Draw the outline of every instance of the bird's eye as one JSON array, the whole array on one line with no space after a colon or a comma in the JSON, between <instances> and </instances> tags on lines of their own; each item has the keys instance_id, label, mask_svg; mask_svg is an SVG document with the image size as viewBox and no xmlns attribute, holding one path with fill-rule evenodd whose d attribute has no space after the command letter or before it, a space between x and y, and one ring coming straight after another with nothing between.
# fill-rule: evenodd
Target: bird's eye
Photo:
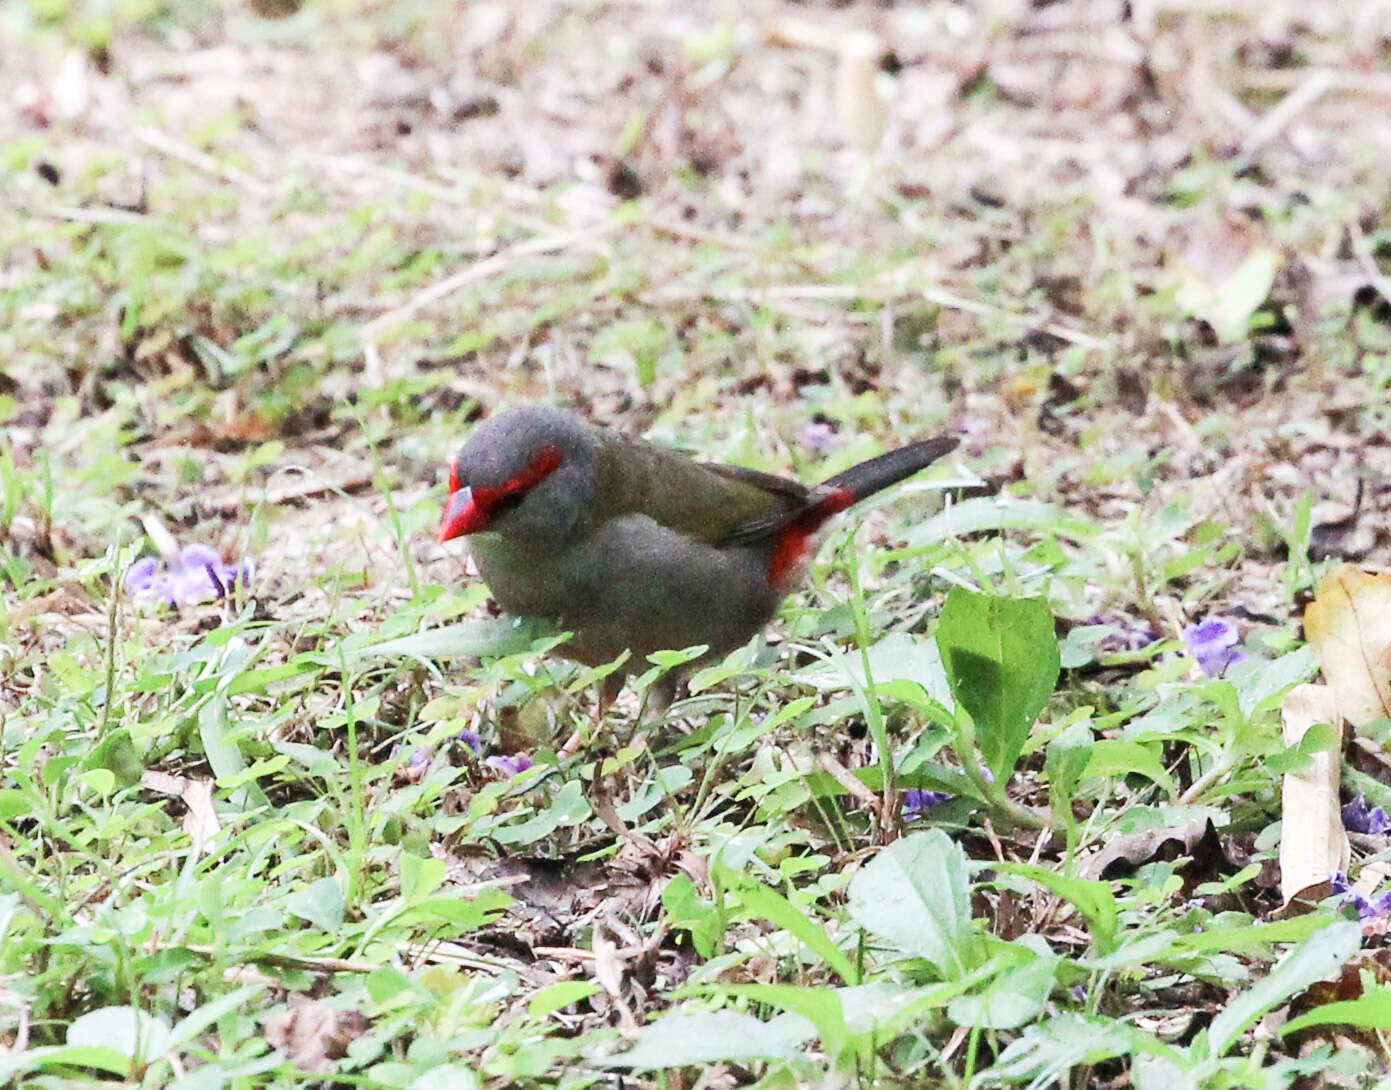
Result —
<instances>
[{"instance_id":1,"label":"bird's eye","mask_svg":"<svg viewBox=\"0 0 1391 1090\"><path fill-rule=\"evenodd\" d=\"M528 494L525 490L513 490L503 494L492 503L489 508L490 515L495 516L506 513L518 507Z\"/></svg>"}]
</instances>

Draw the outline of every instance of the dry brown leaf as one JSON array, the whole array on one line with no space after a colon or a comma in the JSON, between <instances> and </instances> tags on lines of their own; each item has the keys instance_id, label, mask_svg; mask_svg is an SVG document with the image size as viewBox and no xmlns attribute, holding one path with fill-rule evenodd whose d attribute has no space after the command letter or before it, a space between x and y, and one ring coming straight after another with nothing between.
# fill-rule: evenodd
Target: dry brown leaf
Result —
<instances>
[{"instance_id":1,"label":"dry brown leaf","mask_svg":"<svg viewBox=\"0 0 1391 1090\"><path fill-rule=\"evenodd\" d=\"M1350 858L1350 845L1342 823L1339 801L1340 760L1337 748L1314 753L1311 765L1302 771L1286 773L1282 780L1282 832L1280 852L1282 902L1286 905L1309 889L1327 883L1334 872L1346 873ZM1338 709L1334 691L1328 686L1307 684L1296 687L1286 696L1282 708L1284 741L1289 746L1297 745L1312 726L1321 722L1339 726Z\"/></svg>"},{"instance_id":2,"label":"dry brown leaf","mask_svg":"<svg viewBox=\"0 0 1391 1090\"><path fill-rule=\"evenodd\" d=\"M1131 875L1139 866L1161 859L1172 860L1184 855L1194 855L1205 837L1217 835L1209 817L1198 817L1180 825L1142 831L1112 838L1102 850L1082 864L1082 875L1089 878L1108 880Z\"/></svg>"},{"instance_id":3,"label":"dry brown leaf","mask_svg":"<svg viewBox=\"0 0 1391 1090\"><path fill-rule=\"evenodd\" d=\"M187 809L181 825L192 840L195 850L201 853L210 840L220 831L220 824L212 800L214 782L210 779L196 780L150 769L141 776L141 785L147 789L180 798Z\"/></svg>"},{"instance_id":4,"label":"dry brown leaf","mask_svg":"<svg viewBox=\"0 0 1391 1090\"><path fill-rule=\"evenodd\" d=\"M619 1014L620 1025L625 1033L635 1032L639 1025L623 993L624 962L615 941L604 922L596 922L592 934L592 943L594 956L593 977L611 998Z\"/></svg>"},{"instance_id":5,"label":"dry brown leaf","mask_svg":"<svg viewBox=\"0 0 1391 1090\"><path fill-rule=\"evenodd\" d=\"M607 993L615 997L621 996L623 970L615 942L602 925L596 924L593 931L594 977Z\"/></svg>"},{"instance_id":6,"label":"dry brown leaf","mask_svg":"<svg viewBox=\"0 0 1391 1090\"><path fill-rule=\"evenodd\" d=\"M291 1061L307 1072L323 1074L334 1070L334 1062L344 1056L351 1041L362 1035L368 1027L367 1019L359 1011L341 1011L321 1001L307 1001L266 1019L264 1026L265 1038L272 1047L282 1050Z\"/></svg>"},{"instance_id":7,"label":"dry brown leaf","mask_svg":"<svg viewBox=\"0 0 1391 1090\"><path fill-rule=\"evenodd\" d=\"M188 808L182 823L183 829L190 837L196 851L201 852L220 830L220 824L212 802L214 782L210 779L189 780L180 796Z\"/></svg>"},{"instance_id":8,"label":"dry brown leaf","mask_svg":"<svg viewBox=\"0 0 1391 1090\"><path fill-rule=\"evenodd\" d=\"M1354 728L1391 714L1391 576L1370 574L1345 563L1332 570L1319 584L1317 597L1304 611L1305 636L1319 651L1323 674L1335 697L1337 713Z\"/></svg>"}]
</instances>

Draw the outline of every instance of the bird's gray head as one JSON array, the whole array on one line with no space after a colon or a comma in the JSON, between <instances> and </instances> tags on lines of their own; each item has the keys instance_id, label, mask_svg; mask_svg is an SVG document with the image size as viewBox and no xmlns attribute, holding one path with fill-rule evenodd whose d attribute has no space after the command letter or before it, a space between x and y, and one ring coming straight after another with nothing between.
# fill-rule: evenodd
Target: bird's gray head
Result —
<instances>
[{"instance_id":1,"label":"bird's gray head","mask_svg":"<svg viewBox=\"0 0 1391 1090\"><path fill-rule=\"evenodd\" d=\"M546 543L569 538L593 498L597 479L597 441L591 428L572 414L547 406L522 406L489 418L475 429L452 463L449 496L440 535L440 541L478 532L496 532L515 539Z\"/></svg>"}]
</instances>

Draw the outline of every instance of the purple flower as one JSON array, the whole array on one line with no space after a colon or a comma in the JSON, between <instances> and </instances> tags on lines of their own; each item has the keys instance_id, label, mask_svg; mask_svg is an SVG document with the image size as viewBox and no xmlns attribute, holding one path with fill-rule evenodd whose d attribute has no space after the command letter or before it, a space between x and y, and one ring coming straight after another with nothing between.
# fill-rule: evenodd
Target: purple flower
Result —
<instances>
[{"instance_id":1,"label":"purple flower","mask_svg":"<svg viewBox=\"0 0 1391 1090\"><path fill-rule=\"evenodd\" d=\"M948 792L920 789L908 789L904 792L903 807L905 818L910 821L924 817L926 811L958 796ZM988 782L994 782L995 777L988 767L981 766L982 777Z\"/></svg>"},{"instance_id":2,"label":"purple flower","mask_svg":"<svg viewBox=\"0 0 1391 1090\"><path fill-rule=\"evenodd\" d=\"M468 728L463 728L456 736L456 740L462 743L476 754L481 754L483 747L482 739L477 732Z\"/></svg>"},{"instance_id":3,"label":"purple flower","mask_svg":"<svg viewBox=\"0 0 1391 1090\"><path fill-rule=\"evenodd\" d=\"M817 455L824 455L838 445L838 440L835 430L827 421L818 420L807 424L802 430L799 438L802 445Z\"/></svg>"},{"instance_id":4,"label":"purple flower","mask_svg":"<svg viewBox=\"0 0 1391 1090\"><path fill-rule=\"evenodd\" d=\"M434 751L428 747L417 747L412 753L401 774L407 783L416 784L421 783L432 767L434 759Z\"/></svg>"},{"instance_id":5,"label":"purple flower","mask_svg":"<svg viewBox=\"0 0 1391 1090\"><path fill-rule=\"evenodd\" d=\"M1360 919L1385 918L1391 911L1391 891L1385 891L1369 897L1352 888L1347 876L1339 871L1331 876L1330 884L1334 893L1341 895L1345 905L1355 908Z\"/></svg>"},{"instance_id":6,"label":"purple flower","mask_svg":"<svg viewBox=\"0 0 1391 1090\"><path fill-rule=\"evenodd\" d=\"M1391 832L1391 819L1381 806L1369 807L1363 793L1359 792L1355 799L1344 806L1341 812L1344 826L1348 831L1379 836L1384 836Z\"/></svg>"},{"instance_id":7,"label":"purple flower","mask_svg":"<svg viewBox=\"0 0 1391 1090\"><path fill-rule=\"evenodd\" d=\"M230 596L237 585L249 586L254 566L248 557L233 565L224 564L217 553L208 546L195 543L184 547L179 554L162 564L156 557L143 557L134 562L125 575L124 584L127 591L135 598L179 607Z\"/></svg>"},{"instance_id":8,"label":"purple flower","mask_svg":"<svg viewBox=\"0 0 1391 1090\"><path fill-rule=\"evenodd\" d=\"M484 762L487 766L499 772L508 778L515 777L533 766L533 760L526 753L518 753L509 755L498 755L486 758Z\"/></svg>"},{"instance_id":9,"label":"purple flower","mask_svg":"<svg viewBox=\"0 0 1391 1090\"><path fill-rule=\"evenodd\" d=\"M1234 625L1219 617L1211 617L1184 628L1182 635L1189 651L1198 661L1204 673L1210 677L1220 677L1232 665L1247 660L1247 656L1236 647L1240 637Z\"/></svg>"},{"instance_id":10,"label":"purple flower","mask_svg":"<svg viewBox=\"0 0 1391 1090\"><path fill-rule=\"evenodd\" d=\"M922 789L908 789L904 794L903 810L906 820L915 820L925 816L925 811L934 807L954 797L951 793Z\"/></svg>"}]
</instances>

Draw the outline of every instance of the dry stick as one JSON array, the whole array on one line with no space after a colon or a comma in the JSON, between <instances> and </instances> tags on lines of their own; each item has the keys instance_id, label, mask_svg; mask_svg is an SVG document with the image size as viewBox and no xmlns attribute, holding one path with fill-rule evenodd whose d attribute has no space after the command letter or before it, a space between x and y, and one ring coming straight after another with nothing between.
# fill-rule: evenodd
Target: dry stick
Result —
<instances>
[{"instance_id":1,"label":"dry stick","mask_svg":"<svg viewBox=\"0 0 1391 1090\"><path fill-rule=\"evenodd\" d=\"M882 822L884 817L883 800L847 768L831 753L824 751L817 754L818 764L855 798L875 815L877 821Z\"/></svg>"},{"instance_id":2,"label":"dry stick","mask_svg":"<svg viewBox=\"0 0 1391 1090\"><path fill-rule=\"evenodd\" d=\"M343 174L402 188L427 195L434 199L462 208L477 208L480 200L477 191L485 191L490 201L495 192L505 200L534 209L547 205L548 195L540 190L514 182L499 182L490 176L472 173L462 180L435 182L420 178L406 171L350 156L313 154L302 156L305 162ZM515 207L509 207L506 214L509 220L540 232L554 229L555 224L533 211L520 211Z\"/></svg>"},{"instance_id":3,"label":"dry stick","mask_svg":"<svg viewBox=\"0 0 1391 1090\"><path fill-rule=\"evenodd\" d=\"M81 208L61 206L52 208L35 210L30 214L69 222L124 226L149 223L150 219L146 214L123 209L111 208Z\"/></svg>"},{"instance_id":4,"label":"dry stick","mask_svg":"<svg viewBox=\"0 0 1391 1090\"><path fill-rule=\"evenodd\" d=\"M1321 69L1310 73L1304 81L1261 117L1241 145L1241 152L1247 156L1253 156L1279 135L1297 115L1312 105L1327 92L1332 89L1337 81L1335 73Z\"/></svg>"},{"instance_id":5,"label":"dry stick","mask_svg":"<svg viewBox=\"0 0 1391 1090\"><path fill-rule=\"evenodd\" d=\"M379 963L332 957L320 957L249 951L240 955L244 960L278 967L311 971L371 973L383 967ZM197 944L185 944L185 948L213 959L226 951L213 945Z\"/></svg>"},{"instance_id":6,"label":"dry stick","mask_svg":"<svg viewBox=\"0 0 1391 1090\"><path fill-rule=\"evenodd\" d=\"M619 229L622 224L611 222L550 236L529 239L502 250L424 289L405 303L377 317L362 328L362 340L372 344L388 329L407 320L420 310L478 281L486 279L502 271L523 258L566 250L580 243L596 240Z\"/></svg>"},{"instance_id":7,"label":"dry stick","mask_svg":"<svg viewBox=\"0 0 1391 1090\"><path fill-rule=\"evenodd\" d=\"M1060 323L1040 321L996 305L971 299L934 287L898 290L891 288L886 292L851 285L829 284L791 284L771 286L763 289L666 289L652 294L658 301L670 301L697 296L724 302L747 302L761 304L769 300L845 300L864 299L880 302L916 295L927 301L947 308L975 314L996 316L1017 321L1027 328L1047 333L1067 342L1089 349L1106 349L1110 341Z\"/></svg>"},{"instance_id":8,"label":"dry stick","mask_svg":"<svg viewBox=\"0 0 1391 1090\"><path fill-rule=\"evenodd\" d=\"M992 304L970 299L937 287L926 287L918 293L927 301L948 308L981 315L991 315L1014 319L1027 327L1051 334L1067 342L1089 349L1107 349L1110 341L1057 322L1041 323L1025 315ZM764 289L728 289L720 291L697 291L701 296L723 301L766 303L770 299L840 301L874 297L874 293L852 285L827 284L772 285ZM747 253L756 252L757 247L746 241L689 225L651 218L646 224L653 231L701 244L717 245L734 251ZM688 297L690 292L669 289L655 294L659 300ZM913 290L897 291L890 289L891 294L878 301L914 294ZM798 262L812 274L825 275L819 268L807 262Z\"/></svg>"},{"instance_id":9,"label":"dry stick","mask_svg":"<svg viewBox=\"0 0 1391 1090\"><path fill-rule=\"evenodd\" d=\"M920 293L925 300L949 308L982 315L990 315L1014 319L1029 328L1045 332L1067 342L1089 349L1104 349L1110 346L1108 340L1100 338L1057 322L1040 323L1029 317L996 305L968 299L940 289L926 287Z\"/></svg>"},{"instance_id":10,"label":"dry stick","mask_svg":"<svg viewBox=\"0 0 1391 1090\"><path fill-rule=\"evenodd\" d=\"M1360 72L1341 69L1320 69L1331 77L1329 90L1337 94L1345 95L1379 97L1391 97L1391 76L1383 72ZM1269 92L1294 91L1309 78L1307 72L1275 69L1271 70L1243 70L1239 76L1241 90Z\"/></svg>"},{"instance_id":11,"label":"dry stick","mask_svg":"<svg viewBox=\"0 0 1391 1090\"><path fill-rule=\"evenodd\" d=\"M299 486L287 486L267 493L261 498L250 501L242 490L230 495L226 493L216 495L198 503L198 510L226 518L233 517L245 507L256 503L272 507L299 505L331 495L355 494L371 487L374 478L370 472L356 472L341 480L330 480L319 473L306 471L303 481Z\"/></svg>"},{"instance_id":12,"label":"dry stick","mask_svg":"<svg viewBox=\"0 0 1391 1090\"><path fill-rule=\"evenodd\" d=\"M222 163L208 154L181 143L156 130L147 128L135 131L136 138L155 150L245 189L259 197L266 198L272 195L272 187L255 176L237 167Z\"/></svg>"}]
</instances>

